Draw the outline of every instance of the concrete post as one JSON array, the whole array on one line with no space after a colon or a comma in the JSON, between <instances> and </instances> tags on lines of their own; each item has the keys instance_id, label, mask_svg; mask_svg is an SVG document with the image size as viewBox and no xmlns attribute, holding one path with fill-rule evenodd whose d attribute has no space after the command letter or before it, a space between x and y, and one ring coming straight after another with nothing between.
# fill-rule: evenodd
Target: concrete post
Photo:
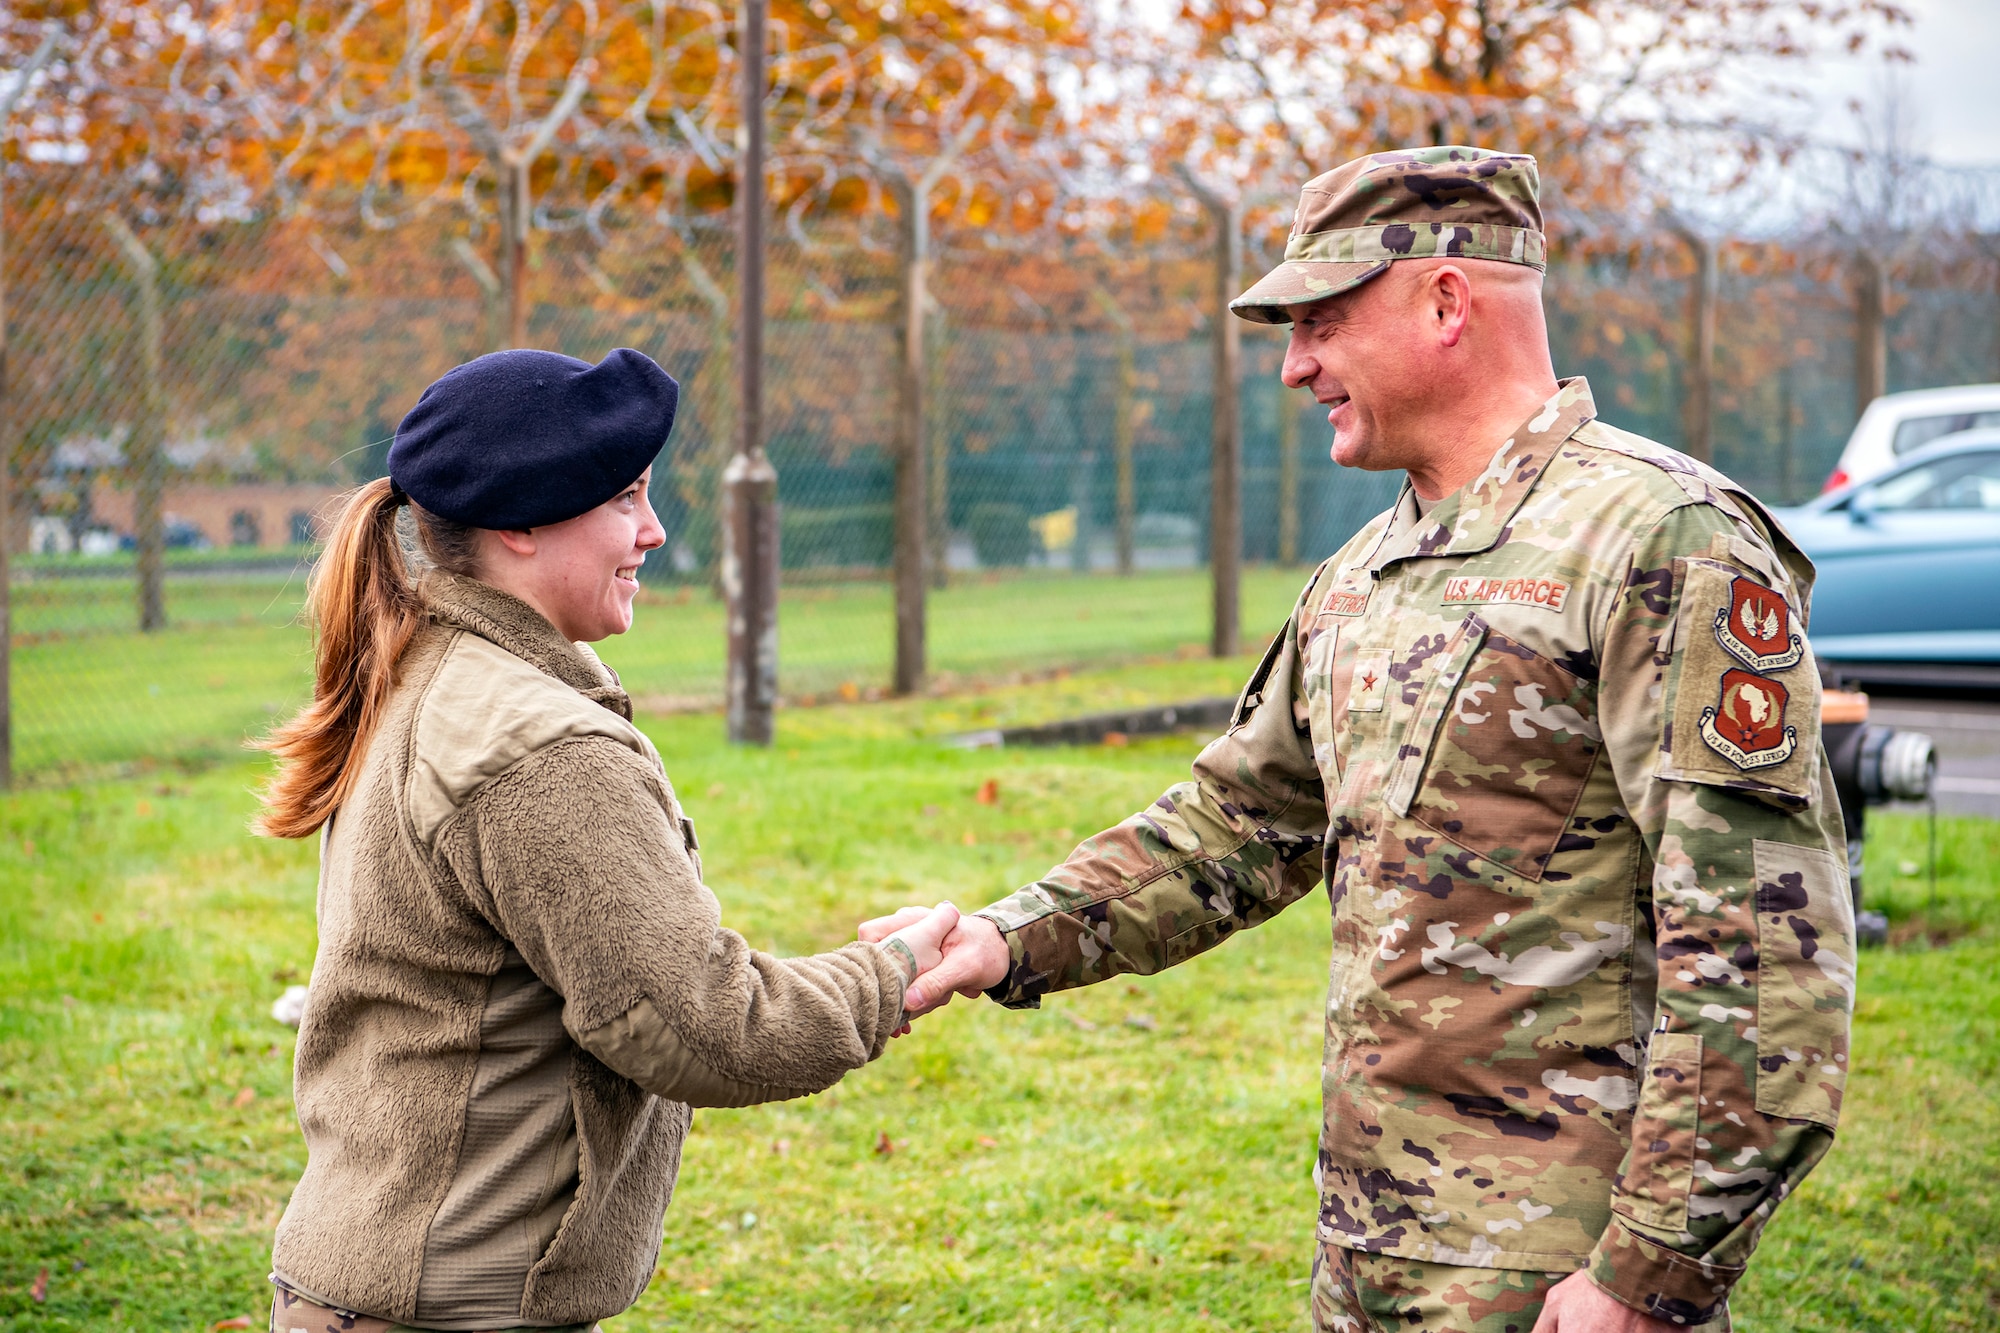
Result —
<instances>
[{"instance_id":1,"label":"concrete post","mask_svg":"<svg viewBox=\"0 0 2000 1333\"><path fill-rule=\"evenodd\" d=\"M737 49L742 68L740 149L737 188L739 315L739 448L723 474L728 522L723 563L723 581L728 613L727 732L732 742L763 745L772 743L777 692L779 533L776 473L763 448L762 389L765 284L765 182L764 177L767 17L766 0L741 0Z\"/></svg>"}]
</instances>

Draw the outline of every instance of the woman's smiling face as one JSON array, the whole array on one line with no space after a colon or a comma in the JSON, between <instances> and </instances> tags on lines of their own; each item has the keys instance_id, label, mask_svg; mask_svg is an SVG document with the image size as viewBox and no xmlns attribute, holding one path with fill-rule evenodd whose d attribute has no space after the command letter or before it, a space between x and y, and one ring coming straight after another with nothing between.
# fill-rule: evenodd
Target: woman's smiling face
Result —
<instances>
[{"instance_id":1,"label":"woman's smiling face","mask_svg":"<svg viewBox=\"0 0 2000 1333\"><path fill-rule=\"evenodd\" d=\"M568 639L592 643L626 631L632 623L638 573L647 553L664 545L665 533L650 503L648 491L652 470L648 470L609 500L572 519L519 533L500 534L502 550L489 550L482 572L492 581L528 601Z\"/></svg>"}]
</instances>

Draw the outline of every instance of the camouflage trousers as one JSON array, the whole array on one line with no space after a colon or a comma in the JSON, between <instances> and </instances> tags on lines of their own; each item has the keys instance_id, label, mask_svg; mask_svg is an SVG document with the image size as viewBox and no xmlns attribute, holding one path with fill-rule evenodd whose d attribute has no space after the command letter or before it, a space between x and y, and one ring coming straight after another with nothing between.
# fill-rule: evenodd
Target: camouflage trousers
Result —
<instances>
[{"instance_id":1,"label":"camouflage trousers","mask_svg":"<svg viewBox=\"0 0 2000 1333\"><path fill-rule=\"evenodd\" d=\"M275 1292L270 1327L271 1333L426 1333L410 1326L362 1314L334 1309L318 1304L274 1282ZM549 1327L524 1327L490 1330L486 1333L601 1333L600 1327L594 1323Z\"/></svg>"},{"instance_id":2,"label":"camouflage trousers","mask_svg":"<svg viewBox=\"0 0 2000 1333\"><path fill-rule=\"evenodd\" d=\"M1551 1289L1570 1274L1452 1266L1361 1252L1323 1243L1316 1248L1311 1285L1311 1313L1313 1333L1531 1333ZM1689 1333L1730 1333L1727 1312L1714 1321L1690 1328Z\"/></svg>"}]
</instances>

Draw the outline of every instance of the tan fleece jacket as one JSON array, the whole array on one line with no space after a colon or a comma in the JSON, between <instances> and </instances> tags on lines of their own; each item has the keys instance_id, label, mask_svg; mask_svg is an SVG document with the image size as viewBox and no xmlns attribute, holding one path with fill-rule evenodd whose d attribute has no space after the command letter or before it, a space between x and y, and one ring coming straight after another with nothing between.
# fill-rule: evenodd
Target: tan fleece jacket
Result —
<instances>
[{"instance_id":1,"label":"tan fleece jacket","mask_svg":"<svg viewBox=\"0 0 2000 1333\"><path fill-rule=\"evenodd\" d=\"M432 573L421 587L433 619L414 639L354 790L323 836L318 949L296 1055L296 1100L309 1163L276 1232L275 1266L282 1281L322 1303L420 1327L454 1329L583 1323L617 1314L640 1296L654 1268L692 1105L744 1105L816 1092L880 1054L901 1019L906 957L862 943L812 958L774 959L719 925L719 904L702 883L692 828L612 673L519 600L471 580Z\"/></svg>"}]
</instances>

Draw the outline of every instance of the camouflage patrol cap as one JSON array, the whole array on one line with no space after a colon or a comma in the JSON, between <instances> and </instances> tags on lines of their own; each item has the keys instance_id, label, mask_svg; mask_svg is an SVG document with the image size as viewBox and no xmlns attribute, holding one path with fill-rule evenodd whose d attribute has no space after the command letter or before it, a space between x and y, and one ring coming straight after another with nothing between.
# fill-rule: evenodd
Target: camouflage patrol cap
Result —
<instances>
[{"instance_id":1,"label":"camouflage patrol cap","mask_svg":"<svg viewBox=\"0 0 2000 1333\"><path fill-rule=\"evenodd\" d=\"M1538 198L1538 170L1535 158L1456 145L1370 154L1311 180L1303 188L1282 264L1229 304L1232 312L1247 320L1272 324L1291 323L1295 307L1347 291L1386 271L1392 260L1442 256L1503 261L1544 269L1546 249Z\"/></svg>"}]
</instances>

